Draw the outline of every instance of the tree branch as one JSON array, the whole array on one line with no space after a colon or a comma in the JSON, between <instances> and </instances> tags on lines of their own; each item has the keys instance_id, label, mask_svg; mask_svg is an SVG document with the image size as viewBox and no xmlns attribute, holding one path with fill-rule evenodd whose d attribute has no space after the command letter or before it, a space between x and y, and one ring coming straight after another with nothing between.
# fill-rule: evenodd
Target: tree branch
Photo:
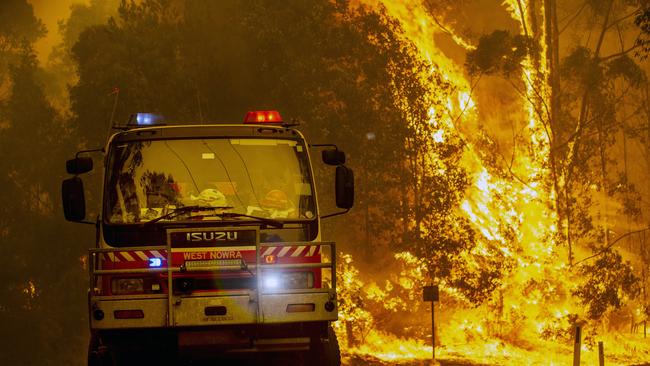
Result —
<instances>
[{"instance_id":1,"label":"tree branch","mask_svg":"<svg viewBox=\"0 0 650 366\"><path fill-rule=\"evenodd\" d=\"M524 35L528 38L529 36L526 23L526 17L523 6L521 0L517 0L517 3L518 5L521 18L521 21L524 32Z\"/></svg>"},{"instance_id":2,"label":"tree branch","mask_svg":"<svg viewBox=\"0 0 650 366\"><path fill-rule=\"evenodd\" d=\"M452 111L450 109L446 109L449 116L452 120L452 127L457 130L456 131L460 137L463 142L464 142L464 138L463 140L462 135L460 132L456 127L457 123L463 115L467 109L469 105L468 101L463 107L459 115L454 118L452 115ZM482 72L471 87L469 93L469 98L471 98L473 94L473 92L475 88L478 84L482 76Z\"/></svg>"},{"instance_id":3,"label":"tree branch","mask_svg":"<svg viewBox=\"0 0 650 366\"><path fill-rule=\"evenodd\" d=\"M615 0L610 0L608 9L603 22L603 27L600 33L596 46L594 53L594 55L597 59L599 56L600 50L604 41L605 36L607 31L609 27L609 17L610 17L614 1Z\"/></svg>"},{"instance_id":4,"label":"tree branch","mask_svg":"<svg viewBox=\"0 0 650 366\"><path fill-rule=\"evenodd\" d=\"M619 24L616 24L616 29L619 40L620 46L622 51L625 50L624 42L623 37L620 26Z\"/></svg>"},{"instance_id":5,"label":"tree branch","mask_svg":"<svg viewBox=\"0 0 650 366\"><path fill-rule=\"evenodd\" d=\"M531 87L537 96L542 102L543 110L537 107L535 101L528 95L522 91L510 80L508 80L510 84L513 88L519 95L523 97L531 104L536 115L542 123L545 133L551 144L552 142L552 138L551 133L549 130L547 120L542 112L546 112L547 117L550 115L549 108L546 102L545 98L542 98L540 93L537 88L533 87L532 80L531 82L526 74L526 80L522 80L525 85L527 81L530 83Z\"/></svg>"},{"instance_id":6,"label":"tree branch","mask_svg":"<svg viewBox=\"0 0 650 366\"><path fill-rule=\"evenodd\" d=\"M511 169L514 164L514 160L516 141L515 143L516 135L513 128L513 149L512 160L508 164L508 160L505 156L500 150L501 150L498 143L494 143L497 145L496 154L503 160L507 170L511 177L518 181L526 187L531 188L530 183L526 181L520 177Z\"/></svg>"},{"instance_id":7,"label":"tree branch","mask_svg":"<svg viewBox=\"0 0 650 366\"><path fill-rule=\"evenodd\" d=\"M631 235L643 232L650 231L650 227L642 229L634 231L633 231L623 234L613 241L608 245L607 246L596 253L579 261L575 262L575 265L584 262L588 260L599 256L603 254L608 250L615 244L622 239Z\"/></svg>"},{"instance_id":8,"label":"tree branch","mask_svg":"<svg viewBox=\"0 0 650 366\"><path fill-rule=\"evenodd\" d=\"M613 22L606 27L606 30L614 26L617 26L621 22L631 17L635 16L641 12L641 6L634 11L613 21Z\"/></svg>"},{"instance_id":9,"label":"tree branch","mask_svg":"<svg viewBox=\"0 0 650 366\"><path fill-rule=\"evenodd\" d=\"M571 16L567 23L562 27L558 33L559 34L566 30L573 21L578 18L578 17L581 13L586 7L587 6L587 2L584 2L573 16ZM561 22L560 23L564 21L564 19L559 21Z\"/></svg>"},{"instance_id":10,"label":"tree branch","mask_svg":"<svg viewBox=\"0 0 650 366\"><path fill-rule=\"evenodd\" d=\"M595 120L595 118L591 118L585 121L580 129L576 128L572 134L568 136L566 140L560 143L555 144L552 149L554 151L560 150L559 149L567 146L576 139L577 139L584 129L588 128ZM592 136L594 133L590 134L584 135L587 137Z\"/></svg>"},{"instance_id":11,"label":"tree branch","mask_svg":"<svg viewBox=\"0 0 650 366\"><path fill-rule=\"evenodd\" d=\"M455 42L467 50L472 50L476 49L476 47L447 28L439 21L437 17L431 15L431 17L439 28L444 32L450 36Z\"/></svg>"},{"instance_id":12,"label":"tree branch","mask_svg":"<svg viewBox=\"0 0 650 366\"><path fill-rule=\"evenodd\" d=\"M598 58L599 61L605 61L618 57L625 55L638 48L642 45L638 44L634 44L636 45L632 46L627 49L617 53L612 54L607 56L601 57Z\"/></svg>"},{"instance_id":13,"label":"tree branch","mask_svg":"<svg viewBox=\"0 0 650 366\"><path fill-rule=\"evenodd\" d=\"M635 117L638 116L639 112L644 108L640 106L636 109L636 110L626 116L623 116L619 121L619 123L626 125L625 126L628 130L632 130L631 128L627 128L628 126L626 123L626 122L631 120Z\"/></svg>"},{"instance_id":14,"label":"tree branch","mask_svg":"<svg viewBox=\"0 0 650 366\"><path fill-rule=\"evenodd\" d=\"M543 111L546 112L546 116L550 116L550 110L548 105L546 102L546 98L543 97L540 92L537 88L535 88L533 83L530 79L528 75L524 74L526 76L526 80L529 84L534 92L541 102L543 107ZM547 119L544 119L542 113L538 113L538 114L541 120L544 121Z\"/></svg>"},{"instance_id":15,"label":"tree branch","mask_svg":"<svg viewBox=\"0 0 650 366\"><path fill-rule=\"evenodd\" d=\"M435 23L441 30L452 38L457 44L461 46L467 50L472 50L477 48L469 42L459 36L442 24L434 14L435 5L431 5L434 0L428 0L424 3L427 5L427 9L429 14Z\"/></svg>"}]
</instances>

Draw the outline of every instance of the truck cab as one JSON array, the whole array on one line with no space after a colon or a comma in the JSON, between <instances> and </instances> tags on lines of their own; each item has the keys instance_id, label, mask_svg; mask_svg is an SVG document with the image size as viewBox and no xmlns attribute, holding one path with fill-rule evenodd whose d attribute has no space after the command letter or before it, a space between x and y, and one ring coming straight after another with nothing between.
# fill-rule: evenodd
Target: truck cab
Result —
<instances>
[{"instance_id":1,"label":"truck cab","mask_svg":"<svg viewBox=\"0 0 650 366\"><path fill-rule=\"evenodd\" d=\"M159 358L159 362L184 361L241 353L296 352L299 360L320 365L340 365L340 354L336 337L329 323L337 319L335 243L321 241L321 218L346 212L352 207L354 191L352 171L344 165L346 156L333 145L309 145L295 126L283 123L277 111L248 112L243 124L156 126L153 115L139 114L134 117L136 123L111 136L103 150L104 171L101 215L94 221L85 221L85 204L83 183L79 175L92 169L92 160L81 153L67 163L68 173L75 175L63 182L62 191L65 217L70 221L92 223L97 229L97 244L88 253L89 283L88 309L91 337L88 354L88 365L116 365L146 363ZM344 211L324 216L319 210L309 148L323 148L323 162L336 167L336 203Z\"/></svg>"}]
</instances>

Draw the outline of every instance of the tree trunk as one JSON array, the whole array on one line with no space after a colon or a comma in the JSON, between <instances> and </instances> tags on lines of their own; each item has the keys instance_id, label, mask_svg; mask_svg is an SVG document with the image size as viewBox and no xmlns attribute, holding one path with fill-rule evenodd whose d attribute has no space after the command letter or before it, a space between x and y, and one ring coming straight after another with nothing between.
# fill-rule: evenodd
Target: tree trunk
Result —
<instances>
[{"instance_id":1,"label":"tree trunk","mask_svg":"<svg viewBox=\"0 0 650 366\"><path fill-rule=\"evenodd\" d=\"M545 13L546 54L548 69L548 85L550 86L548 95L550 99L549 114L549 128L550 160L553 188L556 196L555 203L555 210L558 216L558 228L564 227L564 240L566 241L568 249L568 261L571 266L572 262L572 246L570 232L570 215L567 214L569 210L569 203L565 196L562 194L562 190L567 189L566 185L560 183L560 179L561 173L558 166L557 159L556 140L555 135L559 125L558 116L561 109L560 100L560 95L561 91L559 69L559 37L556 0L545 0L544 5ZM561 202L564 198L565 202L563 206Z\"/></svg>"},{"instance_id":2,"label":"tree trunk","mask_svg":"<svg viewBox=\"0 0 650 366\"><path fill-rule=\"evenodd\" d=\"M604 201L607 193L606 158L606 149L604 135L605 134L604 127L604 123L601 118L599 125L598 135L600 159L601 179L601 188L603 195L603 201ZM594 59L599 60L600 50L602 45L608 28L609 28L609 19L614 1L610 0L609 6L604 20L603 25L594 54ZM608 248L610 242L607 215L606 202L604 202L601 209L602 211L605 236L605 244ZM589 95L587 90L585 95ZM585 120L586 122L586 115Z\"/></svg>"},{"instance_id":3,"label":"tree trunk","mask_svg":"<svg viewBox=\"0 0 650 366\"><path fill-rule=\"evenodd\" d=\"M599 154L600 176L600 189L602 194L601 199L601 207L600 211L602 216L603 229L605 238L605 246L609 247L610 240L609 235L609 227L607 205L607 194L608 190L607 177L606 152L605 129L604 122L601 118L598 129Z\"/></svg>"},{"instance_id":4,"label":"tree trunk","mask_svg":"<svg viewBox=\"0 0 650 366\"><path fill-rule=\"evenodd\" d=\"M582 96L580 104L580 112L577 125L574 134L576 139L570 144L566 159L565 187L565 195L568 207L570 207L570 186L572 177L572 162L579 145L582 131L589 118L590 110L590 98L591 86L585 84L585 89ZM599 62L600 51L607 31L609 27L609 20L614 0L610 0L595 49L593 57L596 62ZM601 185L605 183L602 178L603 168L603 152L601 149ZM601 136L601 129L599 126L599 142L602 149ZM569 218L572 210L569 208L567 214ZM570 227L566 234L571 235ZM606 229L606 241L608 241L608 234ZM600 186L604 189L606 187Z\"/></svg>"}]
</instances>

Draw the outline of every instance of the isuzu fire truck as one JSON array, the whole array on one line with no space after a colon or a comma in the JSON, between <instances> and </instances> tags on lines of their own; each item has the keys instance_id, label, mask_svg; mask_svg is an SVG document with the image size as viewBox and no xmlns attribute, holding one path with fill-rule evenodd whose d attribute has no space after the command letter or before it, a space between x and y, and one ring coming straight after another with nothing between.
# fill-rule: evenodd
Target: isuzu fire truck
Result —
<instances>
[{"instance_id":1,"label":"isuzu fire truck","mask_svg":"<svg viewBox=\"0 0 650 366\"><path fill-rule=\"evenodd\" d=\"M88 256L89 282L88 307L91 338L88 353L88 365L171 364L192 360L240 353L265 355L274 351L292 352L292 360L318 365L340 365L340 353L336 337L330 325L337 317L335 243L321 241L320 219L347 212L353 205L354 187L352 171L345 166L345 154L333 145L309 145L294 124L284 123L277 111L248 112L243 124L169 126L156 124L156 115L138 113L126 127L110 137L105 148L95 150L104 153L104 172L101 215L94 221L86 221L84 190L80 174L92 171L93 159L83 155L93 150L82 151L66 163L68 173L74 175L62 183L62 195L66 220L96 225L97 243ZM336 205L345 210L324 215L319 211L309 150L321 149L323 163L336 166Z\"/></svg>"}]
</instances>

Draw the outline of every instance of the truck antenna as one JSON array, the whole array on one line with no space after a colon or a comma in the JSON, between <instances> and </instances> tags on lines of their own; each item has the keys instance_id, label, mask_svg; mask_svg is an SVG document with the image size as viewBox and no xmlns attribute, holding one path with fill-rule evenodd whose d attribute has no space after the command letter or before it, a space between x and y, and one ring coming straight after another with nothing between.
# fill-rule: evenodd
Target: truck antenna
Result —
<instances>
[{"instance_id":1,"label":"truck antenna","mask_svg":"<svg viewBox=\"0 0 650 366\"><path fill-rule=\"evenodd\" d=\"M110 94L108 95L114 95L114 101L109 122L108 135L110 135L111 128L112 129L116 127L113 124L115 114L119 98L119 95L120 91L119 87L114 87Z\"/></svg>"}]
</instances>

